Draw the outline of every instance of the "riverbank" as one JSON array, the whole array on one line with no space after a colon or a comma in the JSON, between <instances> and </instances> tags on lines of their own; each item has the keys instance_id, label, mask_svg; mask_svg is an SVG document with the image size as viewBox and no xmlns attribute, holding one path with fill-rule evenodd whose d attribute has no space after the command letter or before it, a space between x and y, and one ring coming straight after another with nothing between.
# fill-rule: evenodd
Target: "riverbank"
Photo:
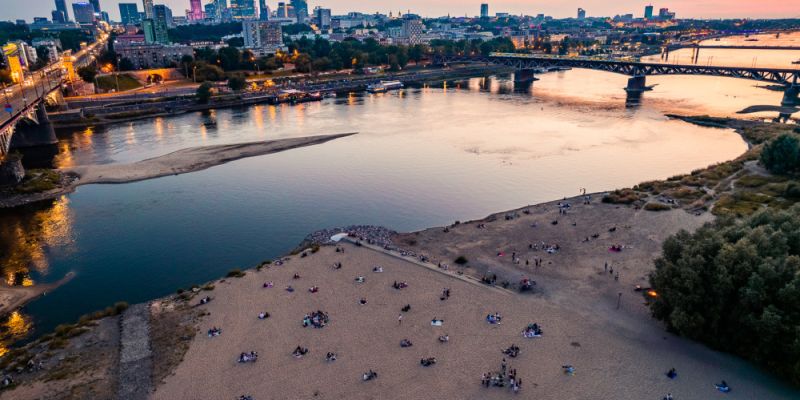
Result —
<instances>
[{"instance_id":1,"label":"riverbank","mask_svg":"<svg viewBox=\"0 0 800 400\"><path fill-rule=\"evenodd\" d=\"M224 145L202 146L185 149L157 157L129 164L111 164L78 166L58 170L62 177L55 188L43 192L33 193L21 193L6 189L0 198L0 208L10 208L41 201L50 200L72 192L80 185L99 183L125 183L157 178L170 175L177 175L206 169L218 165L244 158L270 154L308 146L318 145L333 140L357 134L354 133L314 136Z\"/></svg>"},{"instance_id":2,"label":"riverbank","mask_svg":"<svg viewBox=\"0 0 800 400\"><path fill-rule=\"evenodd\" d=\"M31 301L49 292L70 281L75 275L72 271L56 282L45 284L39 284L32 286L8 286L4 284L0 286L0 317L4 316L10 312L19 308Z\"/></svg>"}]
</instances>

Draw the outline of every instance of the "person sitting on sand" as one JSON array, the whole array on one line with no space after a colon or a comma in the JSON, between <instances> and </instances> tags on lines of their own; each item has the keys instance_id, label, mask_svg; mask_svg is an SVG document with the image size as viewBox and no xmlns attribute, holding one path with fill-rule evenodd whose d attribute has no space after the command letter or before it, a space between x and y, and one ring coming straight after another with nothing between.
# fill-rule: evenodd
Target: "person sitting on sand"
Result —
<instances>
[{"instance_id":1,"label":"person sitting on sand","mask_svg":"<svg viewBox=\"0 0 800 400\"><path fill-rule=\"evenodd\" d=\"M411 308L410 304L408 304L404 306L401 310L403 312L408 312Z\"/></svg>"},{"instance_id":2,"label":"person sitting on sand","mask_svg":"<svg viewBox=\"0 0 800 400\"><path fill-rule=\"evenodd\" d=\"M293 356L297 358L301 358L309 352L307 348L299 346L297 346L295 350L292 353Z\"/></svg>"},{"instance_id":3,"label":"person sitting on sand","mask_svg":"<svg viewBox=\"0 0 800 400\"><path fill-rule=\"evenodd\" d=\"M294 288L290 285L288 285L285 289L286 291L292 293L290 292L294 292Z\"/></svg>"},{"instance_id":4,"label":"person sitting on sand","mask_svg":"<svg viewBox=\"0 0 800 400\"><path fill-rule=\"evenodd\" d=\"M438 337L439 342L441 343L445 343L449 342L449 335L445 334Z\"/></svg>"},{"instance_id":5,"label":"person sitting on sand","mask_svg":"<svg viewBox=\"0 0 800 400\"><path fill-rule=\"evenodd\" d=\"M308 289L310 293L317 293L319 290L320 289L316 286L313 286Z\"/></svg>"},{"instance_id":6,"label":"person sitting on sand","mask_svg":"<svg viewBox=\"0 0 800 400\"><path fill-rule=\"evenodd\" d=\"M300 275L296 273L293 275L293 279L300 279Z\"/></svg>"},{"instance_id":7,"label":"person sitting on sand","mask_svg":"<svg viewBox=\"0 0 800 400\"><path fill-rule=\"evenodd\" d=\"M211 297L207 296L200 300L200 305L209 303L212 299Z\"/></svg>"},{"instance_id":8,"label":"person sitting on sand","mask_svg":"<svg viewBox=\"0 0 800 400\"><path fill-rule=\"evenodd\" d=\"M367 381L375 379L378 377L378 374L372 370L368 370L370 371L366 372L362 375L362 379L363 381Z\"/></svg>"},{"instance_id":9,"label":"person sitting on sand","mask_svg":"<svg viewBox=\"0 0 800 400\"><path fill-rule=\"evenodd\" d=\"M677 377L677 373L675 368L671 368L666 374L667 377L671 379L675 379Z\"/></svg>"},{"instance_id":10,"label":"person sitting on sand","mask_svg":"<svg viewBox=\"0 0 800 400\"><path fill-rule=\"evenodd\" d=\"M420 360L420 364L425 367L428 367L434 365L436 362L436 358L434 357L427 357L429 358L424 358Z\"/></svg>"},{"instance_id":11,"label":"person sitting on sand","mask_svg":"<svg viewBox=\"0 0 800 400\"><path fill-rule=\"evenodd\" d=\"M720 391L721 392L726 393L730 391L731 390L729 386L725 380L722 380L721 383L715 384L716 389Z\"/></svg>"},{"instance_id":12,"label":"person sitting on sand","mask_svg":"<svg viewBox=\"0 0 800 400\"><path fill-rule=\"evenodd\" d=\"M342 264L341 262L338 262L334 263L332 268L335 270L341 269L342 268Z\"/></svg>"},{"instance_id":13,"label":"person sitting on sand","mask_svg":"<svg viewBox=\"0 0 800 400\"><path fill-rule=\"evenodd\" d=\"M363 283L365 282L365 278L363 276L359 276L355 278L355 281L358 283Z\"/></svg>"},{"instance_id":14,"label":"person sitting on sand","mask_svg":"<svg viewBox=\"0 0 800 400\"><path fill-rule=\"evenodd\" d=\"M404 348L413 346L413 344L410 340L406 339L402 339L400 343L401 348Z\"/></svg>"},{"instance_id":15,"label":"person sitting on sand","mask_svg":"<svg viewBox=\"0 0 800 400\"><path fill-rule=\"evenodd\" d=\"M260 314L259 312L258 318L262 320L266 319L270 317L270 314L267 312L261 312Z\"/></svg>"},{"instance_id":16,"label":"person sitting on sand","mask_svg":"<svg viewBox=\"0 0 800 400\"><path fill-rule=\"evenodd\" d=\"M379 266L374 266L376 267L373 267L372 271L376 273L382 273L383 271L383 267Z\"/></svg>"},{"instance_id":17,"label":"person sitting on sand","mask_svg":"<svg viewBox=\"0 0 800 400\"><path fill-rule=\"evenodd\" d=\"M366 298L362 297L359 301L359 304L362 305L366 305L367 303L367 302Z\"/></svg>"},{"instance_id":18,"label":"person sitting on sand","mask_svg":"<svg viewBox=\"0 0 800 400\"><path fill-rule=\"evenodd\" d=\"M575 371L575 368L571 365L566 365L562 366L562 370L563 370L565 374L570 375L574 375Z\"/></svg>"},{"instance_id":19,"label":"person sitting on sand","mask_svg":"<svg viewBox=\"0 0 800 400\"><path fill-rule=\"evenodd\" d=\"M431 325L434 326L442 326L444 321L440 319L438 319L434 317L431 321Z\"/></svg>"},{"instance_id":20,"label":"person sitting on sand","mask_svg":"<svg viewBox=\"0 0 800 400\"><path fill-rule=\"evenodd\" d=\"M215 337L221 335L221 329L217 328L218 327L214 327L208 330L208 336L211 337Z\"/></svg>"},{"instance_id":21,"label":"person sitting on sand","mask_svg":"<svg viewBox=\"0 0 800 400\"><path fill-rule=\"evenodd\" d=\"M326 361L329 362L335 361L337 357L335 353L331 352L328 352L326 355Z\"/></svg>"},{"instance_id":22,"label":"person sitting on sand","mask_svg":"<svg viewBox=\"0 0 800 400\"><path fill-rule=\"evenodd\" d=\"M272 281L268 281L263 284L263 288L272 288L274 285Z\"/></svg>"}]
</instances>

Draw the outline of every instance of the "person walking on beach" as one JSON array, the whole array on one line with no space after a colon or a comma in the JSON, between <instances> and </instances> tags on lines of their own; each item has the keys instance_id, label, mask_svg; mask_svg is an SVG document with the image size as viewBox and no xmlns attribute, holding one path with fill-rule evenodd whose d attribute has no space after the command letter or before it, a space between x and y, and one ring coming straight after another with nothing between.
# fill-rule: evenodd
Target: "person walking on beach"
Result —
<instances>
[{"instance_id":1,"label":"person walking on beach","mask_svg":"<svg viewBox=\"0 0 800 400\"><path fill-rule=\"evenodd\" d=\"M400 314L398 316L398 325L401 325L402 324L403 316L404 315Z\"/></svg>"}]
</instances>

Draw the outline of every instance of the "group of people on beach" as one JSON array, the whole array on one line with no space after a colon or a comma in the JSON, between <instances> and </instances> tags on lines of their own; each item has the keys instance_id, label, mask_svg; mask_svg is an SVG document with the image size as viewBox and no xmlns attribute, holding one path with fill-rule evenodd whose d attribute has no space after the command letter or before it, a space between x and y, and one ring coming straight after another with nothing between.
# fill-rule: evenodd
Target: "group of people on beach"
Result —
<instances>
[{"instance_id":1,"label":"group of people on beach","mask_svg":"<svg viewBox=\"0 0 800 400\"><path fill-rule=\"evenodd\" d=\"M303 327L324 328L327 324L329 322L329 318L328 314L320 310L311 312L305 315L302 323Z\"/></svg>"},{"instance_id":2,"label":"group of people on beach","mask_svg":"<svg viewBox=\"0 0 800 400\"><path fill-rule=\"evenodd\" d=\"M517 369L508 369L505 358L503 358L501 362L501 371L497 372L491 372L483 373L481 377L481 385L487 388L492 387L509 387L513 393L518 393L522 385L522 380L517 377Z\"/></svg>"}]
</instances>

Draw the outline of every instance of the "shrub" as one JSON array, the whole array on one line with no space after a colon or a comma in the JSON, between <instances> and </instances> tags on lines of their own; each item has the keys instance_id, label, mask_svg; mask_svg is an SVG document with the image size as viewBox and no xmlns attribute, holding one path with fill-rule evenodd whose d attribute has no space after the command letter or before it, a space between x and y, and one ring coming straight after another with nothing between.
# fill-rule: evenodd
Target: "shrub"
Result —
<instances>
[{"instance_id":1,"label":"shrub","mask_svg":"<svg viewBox=\"0 0 800 400\"><path fill-rule=\"evenodd\" d=\"M616 190L603 196L602 201L603 203L618 204L631 204L635 202L640 199L640 195L631 189L622 189L620 190Z\"/></svg>"},{"instance_id":2,"label":"shrub","mask_svg":"<svg viewBox=\"0 0 800 400\"><path fill-rule=\"evenodd\" d=\"M651 211L666 211L671 209L671 207L667 205L662 203L657 203L649 202L644 206L644 210Z\"/></svg>"},{"instance_id":3,"label":"shrub","mask_svg":"<svg viewBox=\"0 0 800 400\"><path fill-rule=\"evenodd\" d=\"M211 97L212 93L211 91L212 87L211 83L205 82L199 86L196 92L197 101L204 104L208 102Z\"/></svg>"},{"instance_id":4,"label":"shrub","mask_svg":"<svg viewBox=\"0 0 800 400\"><path fill-rule=\"evenodd\" d=\"M225 276L230 278L233 277L240 278L244 276L245 276L245 272L244 272L237 268L237 269L230 270Z\"/></svg>"},{"instance_id":5,"label":"shrub","mask_svg":"<svg viewBox=\"0 0 800 400\"><path fill-rule=\"evenodd\" d=\"M468 263L468 261L466 257L462 255L463 256L458 256L454 261L455 263L460 265L464 265Z\"/></svg>"},{"instance_id":6,"label":"shrub","mask_svg":"<svg viewBox=\"0 0 800 400\"><path fill-rule=\"evenodd\" d=\"M789 199L800 199L800 184L796 182L790 182L786 187L784 194L785 197Z\"/></svg>"},{"instance_id":7,"label":"shrub","mask_svg":"<svg viewBox=\"0 0 800 400\"><path fill-rule=\"evenodd\" d=\"M795 136L784 134L765 144L760 156L760 160L764 167L771 172L778 174L786 174L800 168L800 144Z\"/></svg>"}]
</instances>

